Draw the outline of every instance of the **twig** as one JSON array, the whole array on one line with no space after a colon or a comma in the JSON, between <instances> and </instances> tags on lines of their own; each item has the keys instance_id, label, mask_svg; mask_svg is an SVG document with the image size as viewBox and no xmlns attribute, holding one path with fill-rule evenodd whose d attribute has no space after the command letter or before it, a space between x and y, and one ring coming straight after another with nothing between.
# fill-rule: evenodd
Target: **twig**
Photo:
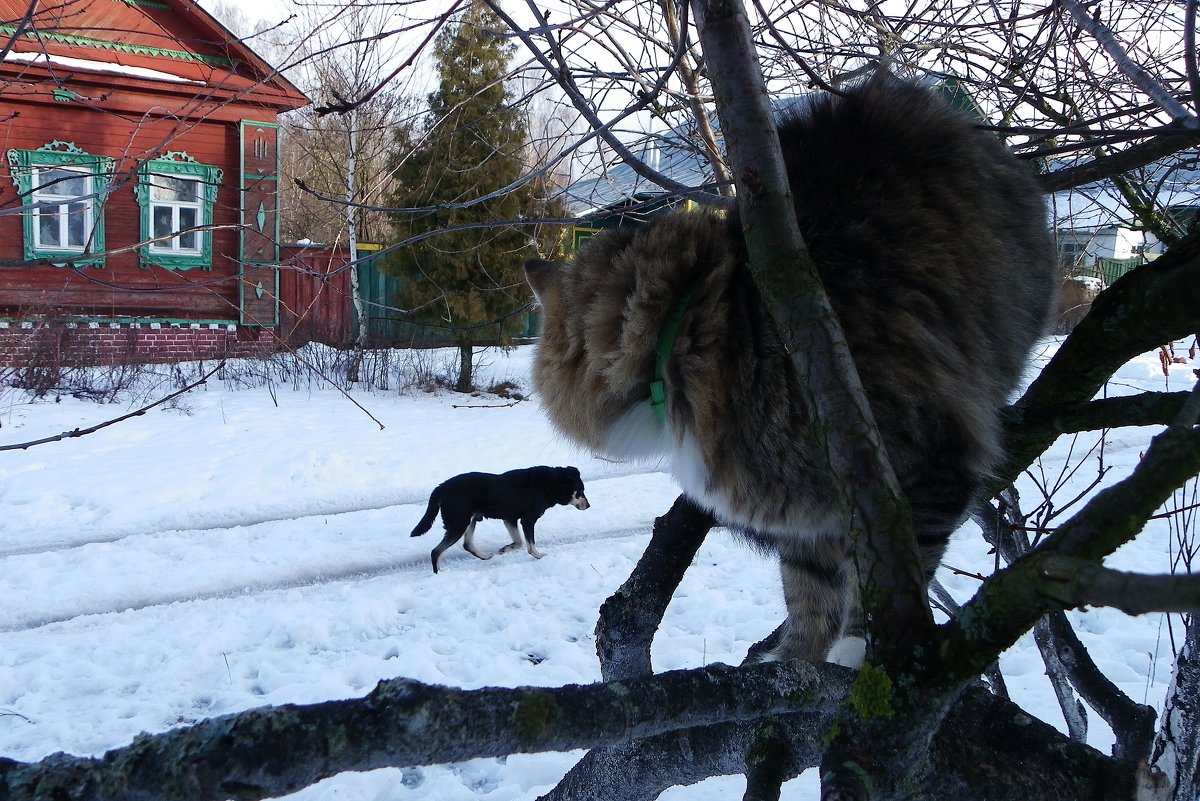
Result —
<instances>
[{"instance_id":1,"label":"twig","mask_svg":"<svg viewBox=\"0 0 1200 801\"><path fill-rule=\"evenodd\" d=\"M1061 0L1064 6L1078 25L1089 33L1111 57L1119 69L1138 87L1171 116L1171 118L1183 128L1194 131L1200 130L1200 121L1169 92L1132 59L1110 30L1097 19L1090 16L1077 0Z\"/></svg>"},{"instance_id":2,"label":"twig","mask_svg":"<svg viewBox=\"0 0 1200 801\"><path fill-rule=\"evenodd\" d=\"M6 709L0 709L0 717L15 717L31 724L33 723L32 719L14 710L4 708Z\"/></svg>"},{"instance_id":3,"label":"twig","mask_svg":"<svg viewBox=\"0 0 1200 801\"><path fill-rule=\"evenodd\" d=\"M148 411L188 392L197 387L206 383L209 378L225 366L224 359L211 370L199 379L185 387L137 410L85 429L78 428L50 437L28 442L6 445L0 445L0 451L15 450L25 450L34 446L89 435L107 427L144 414Z\"/></svg>"},{"instance_id":4,"label":"twig","mask_svg":"<svg viewBox=\"0 0 1200 801\"><path fill-rule=\"evenodd\" d=\"M521 400L515 400L511 402L503 404L452 404L451 408L505 408L512 407L517 405L523 401Z\"/></svg>"}]
</instances>

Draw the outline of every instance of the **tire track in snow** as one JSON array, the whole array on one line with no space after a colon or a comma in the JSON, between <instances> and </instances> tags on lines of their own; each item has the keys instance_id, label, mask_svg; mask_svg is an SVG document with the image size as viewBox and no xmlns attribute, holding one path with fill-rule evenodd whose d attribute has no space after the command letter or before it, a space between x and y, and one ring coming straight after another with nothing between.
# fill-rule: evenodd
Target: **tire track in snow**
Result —
<instances>
[{"instance_id":1,"label":"tire track in snow","mask_svg":"<svg viewBox=\"0 0 1200 801\"><path fill-rule=\"evenodd\" d=\"M22 632L87 617L136 612L174 604L249 597L279 591L349 582L365 581L382 576L431 571L428 550L420 557L409 556L389 561L344 564L333 570L312 570L264 581L209 589L153 593L89 607L83 606L68 612L28 618L0 625L0 633ZM548 545L544 540L539 540L548 557L552 557L556 549L588 543L622 539L649 533L648 527L638 526L554 537ZM443 569L486 569L481 561L467 553L456 544L455 548L445 553L442 558ZM523 550L510 555L530 558ZM494 564L494 559L509 555L494 554L488 564Z\"/></svg>"},{"instance_id":2,"label":"tire track in snow","mask_svg":"<svg viewBox=\"0 0 1200 801\"><path fill-rule=\"evenodd\" d=\"M133 528L20 546L0 547L0 562L11 557L55 553L86 546L115 544L130 538L154 535L169 532L198 532L217 531L280 522L300 521L304 520L419 505L423 510L434 484L420 493L408 495L377 504L360 504L331 502L325 506L317 506L301 515L289 514L249 515L233 510L224 515L216 514L203 524L174 524L165 522L152 528ZM613 472L587 481L588 487L612 480L619 480L631 477L665 473L663 465L655 464L620 472Z\"/></svg>"}]
</instances>

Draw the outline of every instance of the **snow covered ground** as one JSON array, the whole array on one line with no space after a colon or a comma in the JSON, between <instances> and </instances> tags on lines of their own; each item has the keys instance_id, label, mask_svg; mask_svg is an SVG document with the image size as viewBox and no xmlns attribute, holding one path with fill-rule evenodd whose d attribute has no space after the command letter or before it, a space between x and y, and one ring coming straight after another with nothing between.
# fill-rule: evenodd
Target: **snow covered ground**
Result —
<instances>
[{"instance_id":1,"label":"snow covered ground","mask_svg":"<svg viewBox=\"0 0 1200 801\"><path fill-rule=\"evenodd\" d=\"M535 399L521 402L448 393L357 391L352 395L369 415L335 389L242 388L215 379L177 401L91 435L0 454L0 755L33 761L56 751L95 756L136 736L266 704L303 703L365 695L382 678L400 676L463 687L565 684L598 681L593 630L599 605L625 579L646 544L653 519L669 508L678 492L659 464L614 464L579 452L550 431ZM434 485L463 470L501 471L536 464L579 466L593 508L555 507L539 523L540 562L521 551L481 562L457 547L443 557L441 574L431 574L428 557L441 525L420 539L408 537ZM784 617L775 566L717 530L707 540L669 609L652 654L657 670L736 662ZM530 800L549 790L579 756L578 751L338 776L290 797L307 801ZM1136 700L1160 706L1173 659L1164 616L1133 619L1108 609L1071 615L1100 667ZM109 420L137 406L52 397L38 400L8 389L0 395L0 445L25 442ZM1001 664L1015 700L1058 727L1063 723L1030 637L1006 654ZM1156 352L1134 360L1119 373L1107 392L1189 388L1197 361L1183 346L1176 353L1187 361L1165 374ZM941 579L961 601L977 586L967 573L989 573L994 558L970 524L957 535ZM1172 527L1159 520L1109 563L1127 569L1166 572L1174 549ZM1126 475L1154 430L1110 431L1104 442L1105 484ZM487 355L485 371L527 389L531 348ZM733 776L667 792L668 801L739 798L745 782ZM1043 462L1046 476L1077 462L1099 436L1059 442ZM478 528L477 541L492 552L509 540L501 523L487 520ZM813 771L785 785L784 799L815 798ZM1067 481L1063 499L1097 475L1093 459ZM1093 715L1090 741L1107 750L1112 736ZM1027 479L1020 489L1029 506L1038 493Z\"/></svg>"}]
</instances>

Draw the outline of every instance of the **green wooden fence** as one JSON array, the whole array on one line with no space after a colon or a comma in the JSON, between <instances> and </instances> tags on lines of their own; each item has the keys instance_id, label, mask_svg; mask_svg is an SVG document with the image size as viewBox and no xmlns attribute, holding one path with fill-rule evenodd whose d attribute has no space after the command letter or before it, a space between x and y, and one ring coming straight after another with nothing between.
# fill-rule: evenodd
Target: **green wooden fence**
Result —
<instances>
[{"instance_id":1,"label":"green wooden fence","mask_svg":"<svg viewBox=\"0 0 1200 801\"><path fill-rule=\"evenodd\" d=\"M360 295L364 303L367 319L367 343L374 347L436 347L456 344L456 331L451 328L412 323L403 312L395 307L395 300L406 279L382 270L381 261L376 248L358 250L356 268L358 275ZM515 336L519 339L538 335L540 316L536 311L524 312L522 326ZM493 344L499 342L499 332L484 328L476 344ZM358 316L351 308L351 321L352 337L358 337Z\"/></svg>"},{"instance_id":2,"label":"green wooden fence","mask_svg":"<svg viewBox=\"0 0 1200 801\"><path fill-rule=\"evenodd\" d=\"M1113 282L1133 269L1146 263L1147 259L1141 256L1123 259L1109 258L1098 258L1091 264L1081 264L1072 269L1071 273L1072 277L1095 277L1104 281L1105 286L1110 286Z\"/></svg>"}]
</instances>

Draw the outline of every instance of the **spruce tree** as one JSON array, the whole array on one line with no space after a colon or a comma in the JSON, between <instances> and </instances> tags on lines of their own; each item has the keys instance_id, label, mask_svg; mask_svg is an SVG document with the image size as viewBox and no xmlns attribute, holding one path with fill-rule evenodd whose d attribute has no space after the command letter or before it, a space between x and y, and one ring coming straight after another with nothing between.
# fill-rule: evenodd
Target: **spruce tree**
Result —
<instances>
[{"instance_id":1,"label":"spruce tree","mask_svg":"<svg viewBox=\"0 0 1200 801\"><path fill-rule=\"evenodd\" d=\"M521 110L513 106L504 82L513 45L495 34L504 26L482 2L474 0L462 16L440 34L434 45L439 88L428 96L429 111L424 132L414 136L405 131L396 137L397 188L391 199L394 208L420 210L391 216L398 243L432 230L440 233L394 250L385 268L406 279L395 304L411 312L413 321L452 328L461 354L457 390L472 390L473 348L478 341L497 341L505 345L525 321L517 312L532 298L521 271L524 260L537 254L534 227L502 223L523 218L537 218L558 212L537 195L541 180L467 208L448 208L444 206L473 201L517 181L526 169L528 131Z\"/></svg>"}]
</instances>

